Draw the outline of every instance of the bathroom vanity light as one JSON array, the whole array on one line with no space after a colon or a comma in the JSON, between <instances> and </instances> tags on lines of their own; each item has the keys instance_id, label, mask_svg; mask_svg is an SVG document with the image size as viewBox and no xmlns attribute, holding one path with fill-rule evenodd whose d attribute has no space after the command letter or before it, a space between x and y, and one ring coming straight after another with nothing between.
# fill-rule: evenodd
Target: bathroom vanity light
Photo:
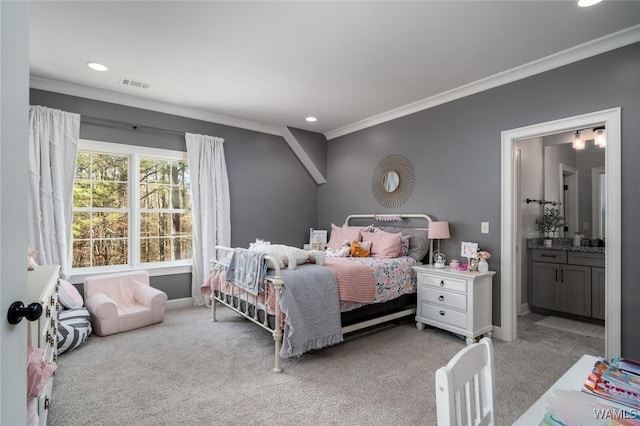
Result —
<instances>
[{"instance_id":1,"label":"bathroom vanity light","mask_svg":"<svg viewBox=\"0 0 640 426\"><path fill-rule=\"evenodd\" d=\"M580 134L580 131L576 131L573 137L573 140L572 145L575 150L584 150L586 145Z\"/></svg>"},{"instance_id":2,"label":"bathroom vanity light","mask_svg":"<svg viewBox=\"0 0 640 426\"><path fill-rule=\"evenodd\" d=\"M594 144L602 148L605 148L607 140L606 139L606 133L604 125L593 129L594 133Z\"/></svg>"}]
</instances>

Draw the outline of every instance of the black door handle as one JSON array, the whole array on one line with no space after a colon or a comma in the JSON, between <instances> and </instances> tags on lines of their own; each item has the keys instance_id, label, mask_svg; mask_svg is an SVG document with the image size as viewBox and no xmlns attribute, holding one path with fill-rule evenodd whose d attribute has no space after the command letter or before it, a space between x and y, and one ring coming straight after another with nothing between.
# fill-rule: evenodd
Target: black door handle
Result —
<instances>
[{"instance_id":1,"label":"black door handle","mask_svg":"<svg viewBox=\"0 0 640 426\"><path fill-rule=\"evenodd\" d=\"M17 324L21 321L23 317L26 317L28 321L34 321L39 319L43 311L43 308L41 304L36 302L30 304L25 307L23 303L18 301L11 304L8 311L7 318L10 324Z\"/></svg>"}]
</instances>

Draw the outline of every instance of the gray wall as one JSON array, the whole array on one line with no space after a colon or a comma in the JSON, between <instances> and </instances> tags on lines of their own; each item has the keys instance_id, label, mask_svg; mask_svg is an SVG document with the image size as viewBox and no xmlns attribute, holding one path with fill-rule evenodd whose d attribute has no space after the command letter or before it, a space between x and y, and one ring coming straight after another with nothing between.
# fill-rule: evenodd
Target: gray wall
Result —
<instances>
[{"instance_id":1,"label":"gray wall","mask_svg":"<svg viewBox=\"0 0 640 426\"><path fill-rule=\"evenodd\" d=\"M327 229L331 222L341 223L349 213L388 212L376 203L371 191L371 177L378 162L387 155L395 153L403 155L412 161L416 176L416 184L411 199L395 211L428 213L436 219L450 221L452 238L440 244L450 258L459 256L461 241L474 241L493 254L489 264L496 272L493 289L493 323L500 326L500 300L501 276L500 271L501 131L615 107L622 107L622 254L622 352L625 357L640 358L640 340L634 327L640 320L637 303L640 298L640 286L636 281L634 241L640 237L640 225L636 219L640 204L640 194L635 183L639 181L640 140L640 43L632 45L534 76L331 140L328 144L328 183L319 187L319 227ZM490 234L480 234L480 221L490 221Z\"/></svg>"},{"instance_id":2,"label":"gray wall","mask_svg":"<svg viewBox=\"0 0 640 426\"><path fill-rule=\"evenodd\" d=\"M246 246L258 237L272 241L301 247L308 239L309 227L316 227L317 209L317 185L282 137L166 114L40 90L32 89L30 93L30 104L50 107L80 114L85 117L80 129L80 138L181 151L186 151L186 143L183 135L156 131L140 127L137 131L127 125L113 126L90 124L90 117L193 133L204 134L223 138L230 185L232 237L232 246ZM170 299L190 297L191 274L180 274L152 278L152 285L166 292Z\"/></svg>"}]
</instances>

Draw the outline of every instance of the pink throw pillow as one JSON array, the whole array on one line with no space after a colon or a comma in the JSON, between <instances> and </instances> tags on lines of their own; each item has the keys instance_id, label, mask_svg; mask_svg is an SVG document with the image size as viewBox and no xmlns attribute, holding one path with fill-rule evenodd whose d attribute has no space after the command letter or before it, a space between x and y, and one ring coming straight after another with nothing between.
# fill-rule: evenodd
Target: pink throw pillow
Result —
<instances>
[{"instance_id":1,"label":"pink throw pillow","mask_svg":"<svg viewBox=\"0 0 640 426\"><path fill-rule=\"evenodd\" d=\"M329 241L327 247L332 249L339 250L342 246L345 241L351 242L352 241L361 241L361 237L360 235L362 227L349 226L345 226L339 227L332 223L331 226L331 232Z\"/></svg>"},{"instance_id":2,"label":"pink throw pillow","mask_svg":"<svg viewBox=\"0 0 640 426\"><path fill-rule=\"evenodd\" d=\"M377 232L373 233L367 232L361 232L363 240L372 241L371 253L369 254L373 257L386 258L396 258L400 254L401 246L401 234L397 233Z\"/></svg>"},{"instance_id":3,"label":"pink throw pillow","mask_svg":"<svg viewBox=\"0 0 640 426\"><path fill-rule=\"evenodd\" d=\"M75 309L83 307L83 299L79 292L72 284L65 280L60 279L60 285L58 295L59 302L67 309Z\"/></svg>"}]
</instances>

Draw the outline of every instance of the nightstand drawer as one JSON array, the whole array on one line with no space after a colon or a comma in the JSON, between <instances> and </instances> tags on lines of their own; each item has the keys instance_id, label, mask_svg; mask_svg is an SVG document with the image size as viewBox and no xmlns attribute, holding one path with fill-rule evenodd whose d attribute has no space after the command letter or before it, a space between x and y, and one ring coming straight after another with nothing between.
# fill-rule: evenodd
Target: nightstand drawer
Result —
<instances>
[{"instance_id":1,"label":"nightstand drawer","mask_svg":"<svg viewBox=\"0 0 640 426\"><path fill-rule=\"evenodd\" d=\"M451 290L466 293L467 291L467 281L460 279L446 277L426 276L422 276L423 280L426 285L443 289L447 290Z\"/></svg>"},{"instance_id":2,"label":"nightstand drawer","mask_svg":"<svg viewBox=\"0 0 640 426\"><path fill-rule=\"evenodd\" d=\"M428 302L433 304L456 309L467 312L467 296L464 294L454 293L424 286L425 287L421 293L421 302Z\"/></svg>"},{"instance_id":3,"label":"nightstand drawer","mask_svg":"<svg viewBox=\"0 0 640 426\"><path fill-rule=\"evenodd\" d=\"M423 316L429 319L464 329L467 329L467 314L439 306L432 305L427 303L422 303L421 305Z\"/></svg>"}]
</instances>

